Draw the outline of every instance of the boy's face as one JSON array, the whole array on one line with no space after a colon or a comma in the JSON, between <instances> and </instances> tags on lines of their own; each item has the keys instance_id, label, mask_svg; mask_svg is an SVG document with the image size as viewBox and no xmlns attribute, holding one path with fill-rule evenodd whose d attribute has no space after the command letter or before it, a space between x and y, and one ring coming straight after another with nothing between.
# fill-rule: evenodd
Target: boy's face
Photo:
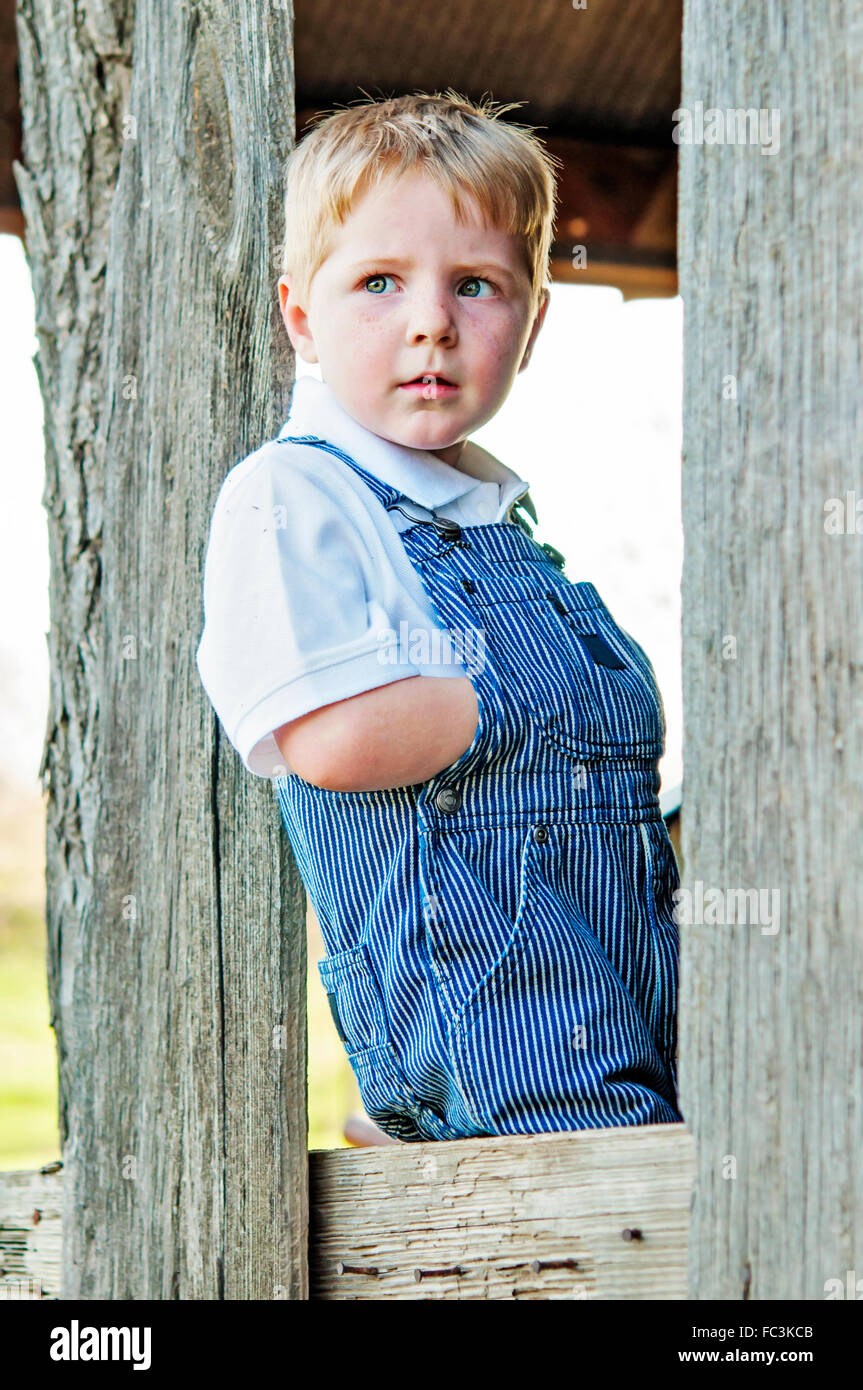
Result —
<instances>
[{"instance_id":1,"label":"boy's face","mask_svg":"<svg viewBox=\"0 0 863 1390\"><path fill-rule=\"evenodd\" d=\"M401 445L430 451L455 466L467 436L496 414L528 358L547 309L547 291L535 314L522 239L483 224L478 207L470 203L467 224L458 223L447 193L419 170L389 178L359 197L344 223L333 234L328 255L312 279L306 304L297 303L289 275L279 281L281 311L294 348L306 362L320 362L322 377L349 414L374 433Z\"/></svg>"}]
</instances>

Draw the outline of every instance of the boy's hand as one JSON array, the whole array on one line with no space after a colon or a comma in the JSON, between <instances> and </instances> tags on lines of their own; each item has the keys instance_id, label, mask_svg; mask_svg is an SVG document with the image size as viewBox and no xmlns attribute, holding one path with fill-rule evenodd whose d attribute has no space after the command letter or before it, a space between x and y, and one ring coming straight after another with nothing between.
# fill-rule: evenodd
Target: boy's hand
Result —
<instances>
[{"instance_id":1,"label":"boy's hand","mask_svg":"<svg viewBox=\"0 0 863 1390\"><path fill-rule=\"evenodd\" d=\"M421 783L451 765L473 743L478 723L478 701L469 677L407 677L309 712L273 731L276 742L291 769L306 782L334 791L373 791Z\"/></svg>"},{"instance_id":2,"label":"boy's hand","mask_svg":"<svg viewBox=\"0 0 863 1390\"><path fill-rule=\"evenodd\" d=\"M367 1115L352 1111L346 1118L343 1130L343 1136L348 1143L355 1146L370 1146L389 1145L403 1142L389 1135L373 1122Z\"/></svg>"}]
</instances>

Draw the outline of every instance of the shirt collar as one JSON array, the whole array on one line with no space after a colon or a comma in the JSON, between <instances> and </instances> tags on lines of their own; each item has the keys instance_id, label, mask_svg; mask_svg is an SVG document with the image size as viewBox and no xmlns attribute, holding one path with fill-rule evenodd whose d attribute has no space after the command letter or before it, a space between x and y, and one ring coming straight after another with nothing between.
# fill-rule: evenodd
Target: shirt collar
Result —
<instances>
[{"instance_id":1,"label":"shirt collar","mask_svg":"<svg viewBox=\"0 0 863 1390\"><path fill-rule=\"evenodd\" d=\"M289 415L277 438L295 434L313 434L342 449L375 476L424 508L432 510L462 497L484 481L499 484L501 509L506 511L516 498L523 498L523 507L536 519L532 501L527 494L529 484L475 442L466 441L459 461L465 467L455 468L430 452L399 445L372 432L353 418L340 404L328 385L307 374L295 379Z\"/></svg>"}]
</instances>

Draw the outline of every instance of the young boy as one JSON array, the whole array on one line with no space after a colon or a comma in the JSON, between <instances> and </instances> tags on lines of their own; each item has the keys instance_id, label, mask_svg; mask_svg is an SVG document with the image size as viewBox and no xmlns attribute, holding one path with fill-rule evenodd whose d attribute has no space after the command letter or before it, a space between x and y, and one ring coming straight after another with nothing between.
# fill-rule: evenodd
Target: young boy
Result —
<instances>
[{"instance_id":1,"label":"young boy","mask_svg":"<svg viewBox=\"0 0 863 1390\"><path fill-rule=\"evenodd\" d=\"M500 120L501 111L449 94L370 102L328 115L300 142L289 162L281 310L292 344L304 361L320 363L323 382L300 378L281 433L231 470L217 498L206 561L205 630L196 656L202 681L229 737L252 773L273 776L280 812L328 949L319 971L369 1115L392 1137L410 1141L676 1121L678 934L671 908L679 874L657 798L666 722L652 667L641 647L617 626L592 584L565 579L558 551L538 545L515 503L535 517L525 481L467 438L499 409L529 357L548 305L547 275L555 196L552 162L532 132Z\"/></svg>"}]
</instances>

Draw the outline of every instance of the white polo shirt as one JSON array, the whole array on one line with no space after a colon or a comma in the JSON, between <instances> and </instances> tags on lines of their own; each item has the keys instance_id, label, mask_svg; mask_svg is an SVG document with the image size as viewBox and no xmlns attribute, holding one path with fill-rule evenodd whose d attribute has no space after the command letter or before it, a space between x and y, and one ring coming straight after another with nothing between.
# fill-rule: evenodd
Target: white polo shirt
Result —
<instances>
[{"instance_id":1,"label":"white polo shirt","mask_svg":"<svg viewBox=\"0 0 863 1390\"><path fill-rule=\"evenodd\" d=\"M504 520L514 500L527 494L528 483L475 443L467 440L456 468L427 451L400 446L366 429L343 409L326 384L306 375L295 382L288 419L278 435L231 468L218 493L212 518L204 569L204 629L195 655L201 681L229 739L250 772L262 777L283 774L286 765L272 730L316 708L418 673L443 677L466 675L457 647L446 639L398 533L414 523L397 511L387 512L365 483L341 459L313 446L279 442L287 435L314 435L341 449L367 471L399 491L406 501L467 526ZM529 497L522 504L534 515Z\"/></svg>"}]
</instances>

